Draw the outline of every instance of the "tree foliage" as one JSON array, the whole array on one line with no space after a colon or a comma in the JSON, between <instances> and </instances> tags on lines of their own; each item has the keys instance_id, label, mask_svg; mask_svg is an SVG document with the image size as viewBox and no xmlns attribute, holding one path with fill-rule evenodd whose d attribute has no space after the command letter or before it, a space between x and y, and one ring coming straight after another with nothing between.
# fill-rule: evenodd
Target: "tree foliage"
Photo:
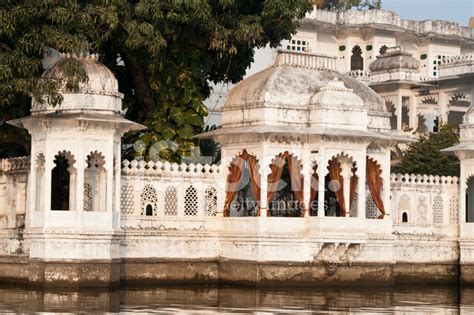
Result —
<instances>
[{"instance_id":1,"label":"tree foliage","mask_svg":"<svg viewBox=\"0 0 474 315\"><path fill-rule=\"evenodd\" d=\"M297 20L311 9L308 0L0 0L0 107L6 120L25 115L30 110L30 96L38 98L42 95L53 103L58 104L62 101L57 91L58 85L67 84L72 90L87 79L80 68L72 62L66 62L64 71L67 75L64 82L42 79L42 58L45 50L51 48L61 52L86 52L99 53L101 61L112 70L118 79L120 91L125 94L124 104L128 118L147 125L150 130L132 136L129 141L142 140L145 145L139 154L146 155L153 143L164 140L179 143L176 151L163 153L167 159L178 160L181 155L189 152L195 142L192 137L201 130L207 111L203 101L210 93L210 82L236 82L242 79L246 69L253 62L254 49L268 45L275 47L283 40L295 32ZM21 142L17 133L12 133L4 124L0 129L2 140Z\"/></svg>"},{"instance_id":2,"label":"tree foliage","mask_svg":"<svg viewBox=\"0 0 474 315\"><path fill-rule=\"evenodd\" d=\"M418 142L410 144L402 159L400 164L394 168L395 173L422 174L452 176L459 176L459 161L455 156L442 153L441 150L452 146L459 142L458 127L451 125L443 125L440 129L438 133L432 133L428 136L422 136Z\"/></svg>"},{"instance_id":3,"label":"tree foliage","mask_svg":"<svg viewBox=\"0 0 474 315\"><path fill-rule=\"evenodd\" d=\"M349 10L355 7L360 10L363 9L381 9L381 0L313 0L313 4L316 4L319 8L334 11L338 11Z\"/></svg>"}]
</instances>

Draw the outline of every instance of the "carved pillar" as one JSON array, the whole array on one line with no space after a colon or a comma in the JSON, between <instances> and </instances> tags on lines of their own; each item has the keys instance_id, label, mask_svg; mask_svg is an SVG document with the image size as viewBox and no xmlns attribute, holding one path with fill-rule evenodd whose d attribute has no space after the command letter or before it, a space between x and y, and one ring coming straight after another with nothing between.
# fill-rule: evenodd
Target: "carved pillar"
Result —
<instances>
[{"instance_id":1,"label":"carved pillar","mask_svg":"<svg viewBox=\"0 0 474 315\"><path fill-rule=\"evenodd\" d=\"M346 210L345 217L350 217L350 183L351 175L349 174L343 174L343 180L344 178L343 186L342 190L343 188L345 206Z\"/></svg>"},{"instance_id":2,"label":"carved pillar","mask_svg":"<svg viewBox=\"0 0 474 315\"><path fill-rule=\"evenodd\" d=\"M446 93L440 90L438 100L439 111L439 115L440 125L442 124L440 123L447 123L448 119L448 110L449 112L448 103L448 97Z\"/></svg>"},{"instance_id":3,"label":"carved pillar","mask_svg":"<svg viewBox=\"0 0 474 315\"><path fill-rule=\"evenodd\" d=\"M357 207L358 217L366 219L366 154L360 156L357 162L357 170L356 174L358 177L357 189L358 197L357 203L358 203Z\"/></svg>"},{"instance_id":4,"label":"carved pillar","mask_svg":"<svg viewBox=\"0 0 474 315\"><path fill-rule=\"evenodd\" d=\"M397 130L401 131L402 129L402 106L403 108L402 94L399 92L396 97L396 101L395 104L396 108L397 124Z\"/></svg>"},{"instance_id":5,"label":"carved pillar","mask_svg":"<svg viewBox=\"0 0 474 315\"><path fill-rule=\"evenodd\" d=\"M318 211L317 216L321 218L326 216L325 215L325 178L328 172L327 168L326 157L325 159L324 149L320 156L318 168L317 170L319 179L318 186Z\"/></svg>"},{"instance_id":6,"label":"carved pillar","mask_svg":"<svg viewBox=\"0 0 474 315\"><path fill-rule=\"evenodd\" d=\"M409 127L414 131L416 131L418 127L418 114L416 97L413 95L411 96L410 97L410 101L409 120Z\"/></svg>"}]
</instances>

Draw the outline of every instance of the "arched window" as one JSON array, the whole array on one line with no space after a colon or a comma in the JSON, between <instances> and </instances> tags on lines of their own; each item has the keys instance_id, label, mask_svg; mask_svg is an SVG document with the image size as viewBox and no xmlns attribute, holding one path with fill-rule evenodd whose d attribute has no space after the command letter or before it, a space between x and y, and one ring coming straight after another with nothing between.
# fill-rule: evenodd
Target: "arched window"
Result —
<instances>
[{"instance_id":1,"label":"arched window","mask_svg":"<svg viewBox=\"0 0 474 315\"><path fill-rule=\"evenodd\" d=\"M326 209L325 214L327 216L340 216L344 217L351 214L357 215L357 202L355 198L358 182L358 178L355 173L357 169L355 163L351 157L346 154L342 153L333 157L328 162L328 173L325 178L325 196L324 205Z\"/></svg>"},{"instance_id":2,"label":"arched window","mask_svg":"<svg viewBox=\"0 0 474 315\"><path fill-rule=\"evenodd\" d=\"M386 45L382 45L379 51L380 56L381 55L384 55L386 52L388 48Z\"/></svg>"},{"instance_id":3,"label":"arched window","mask_svg":"<svg viewBox=\"0 0 474 315\"><path fill-rule=\"evenodd\" d=\"M151 209L152 214L150 214L156 216L157 214L157 206L158 200L156 190L150 185L146 185L143 190L141 194L141 215L145 216L143 215L149 216L148 211L150 211Z\"/></svg>"},{"instance_id":4,"label":"arched window","mask_svg":"<svg viewBox=\"0 0 474 315\"><path fill-rule=\"evenodd\" d=\"M351 63L351 71L354 70L363 70L364 68L364 60L362 55L362 51L360 47L361 46L355 45L352 50Z\"/></svg>"},{"instance_id":5,"label":"arched window","mask_svg":"<svg viewBox=\"0 0 474 315\"><path fill-rule=\"evenodd\" d=\"M164 206L164 214L167 216L177 216L178 212L178 206L177 191L176 187L172 186L168 186L165 193Z\"/></svg>"},{"instance_id":6,"label":"arched window","mask_svg":"<svg viewBox=\"0 0 474 315\"><path fill-rule=\"evenodd\" d=\"M100 152L96 151L90 153L87 157L86 163L87 167L84 172L84 185L90 189L90 199L91 199L89 211L106 211L106 203L107 199L106 188L106 179L105 158ZM86 207L85 200L84 201L84 208Z\"/></svg>"},{"instance_id":7,"label":"arched window","mask_svg":"<svg viewBox=\"0 0 474 315\"><path fill-rule=\"evenodd\" d=\"M75 161L71 153L64 151L59 153L55 157L54 163L56 166L52 169L51 184L51 210L74 210L76 177L76 171L73 165Z\"/></svg>"},{"instance_id":8,"label":"arched window","mask_svg":"<svg viewBox=\"0 0 474 315\"><path fill-rule=\"evenodd\" d=\"M303 178L301 174L301 161L287 151L276 156L271 165L270 164L271 173L268 177L268 205L271 216L286 217L299 217L303 216L305 211L303 191Z\"/></svg>"},{"instance_id":9,"label":"arched window","mask_svg":"<svg viewBox=\"0 0 474 315\"><path fill-rule=\"evenodd\" d=\"M386 100L385 103L386 108L389 113L391 114L390 119L390 124L391 130L396 130L397 128L397 121L396 108L394 104L391 100Z\"/></svg>"},{"instance_id":10,"label":"arched window","mask_svg":"<svg viewBox=\"0 0 474 315\"><path fill-rule=\"evenodd\" d=\"M185 202L184 206L185 206L184 212L185 216L196 216L198 211L198 203L197 190L192 186L191 186L186 189L185 198Z\"/></svg>"},{"instance_id":11,"label":"arched window","mask_svg":"<svg viewBox=\"0 0 474 315\"><path fill-rule=\"evenodd\" d=\"M151 204L148 204L146 207L146 216L152 216L153 214L153 208Z\"/></svg>"},{"instance_id":12,"label":"arched window","mask_svg":"<svg viewBox=\"0 0 474 315\"><path fill-rule=\"evenodd\" d=\"M226 190L226 194L223 213L225 217L238 217L257 216L259 211L258 206L260 202L260 182L259 165L256 156L250 154L244 149L242 153L235 157L228 167L229 173L227 177Z\"/></svg>"},{"instance_id":13,"label":"arched window","mask_svg":"<svg viewBox=\"0 0 474 315\"><path fill-rule=\"evenodd\" d=\"M216 216L217 212L217 192L216 188L212 187L208 187L205 192L205 203L204 207L206 216Z\"/></svg>"},{"instance_id":14,"label":"arched window","mask_svg":"<svg viewBox=\"0 0 474 315\"><path fill-rule=\"evenodd\" d=\"M407 212L403 212L402 217L402 222L404 223L408 223L408 216Z\"/></svg>"}]
</instances>

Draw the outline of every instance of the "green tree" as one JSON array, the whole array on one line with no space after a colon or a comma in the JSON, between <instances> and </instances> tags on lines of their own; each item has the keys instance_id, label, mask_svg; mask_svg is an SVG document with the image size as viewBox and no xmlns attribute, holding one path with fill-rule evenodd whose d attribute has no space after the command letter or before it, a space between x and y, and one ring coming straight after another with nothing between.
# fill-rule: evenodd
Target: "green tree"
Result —
<instances>
[{"instance_id":1,"label":"green tree","mask_svg":"<svg viewBox=\"0 0 474 315\"><path fill-rule=\"evenodd\" d=\"M319 8L334 11L338 11L349 10L355 7L360 10L363 9L381 9L381 0L313 0L313 4L316 4Z\"/></svg>"},{"instance_id":2,"label":"green tree","mask_svg":"<svg viewBox=\"0 0 474 315\"><path fill-rule=\"evenodd\" d=\"M177 142L179 146L176 151L163 150L161 156L170 160L179 160L180 155L189 153L192 146L197 143L192 137L201 130L207 111L203 101L210 93L210 82L236 82L242 79L246 69L253 62L254 49L268 45L274 47L295 32L298 19L312 8L307 0L0 0L0 109L5 120L25 115L29 111L31 97L46 99L55 104L61 103L61 97L56 91L61 84L66 84L71 89L77 88L79 83L87 79L84 72L72 58L63 63L64 80L58 81L41 79L43 53L50 48L63 52L86 52L99 53L101 61L113 71L118 79L120 89L125 95L124 104L128 118L147 125L150 130L130 136L129 141L142 140L145 145L139 154L146 156L152 144L164 140ZM0 141L22 143L27 147L24 135L2 124L0 128Z\"/></svg>"},{"instance_id":3,"label":"green tree","mask_svg":"<svg viewBox=\"0 0 474 315\"><path fill-rule=\"evenodd\" d=\"M459 160L453 155L449 155L440 151L459 143L459 131L457 126L449 125L442 125L438 133L432 133L428 136L422 136L418 142L410 144L407 151L405 152L399 165L395 167L393 171L398 173L421 174L452 176L459 176Z\"/></svg>"}]
</instances>

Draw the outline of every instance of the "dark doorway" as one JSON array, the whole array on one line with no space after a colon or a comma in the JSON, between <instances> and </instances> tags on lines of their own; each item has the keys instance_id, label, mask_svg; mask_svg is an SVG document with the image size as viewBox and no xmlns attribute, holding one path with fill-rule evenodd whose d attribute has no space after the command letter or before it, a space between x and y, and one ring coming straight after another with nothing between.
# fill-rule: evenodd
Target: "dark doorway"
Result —
<instances>
[{"instance_id":1,"label":"dark doorway","mask_svg":"<svg viewBox=\"0 0 474 315\"><path fill-rule=\"evenodd\" d=\"M354 70L363 70L364 68L364 60L362 56L362 51L360 47L361 46L355 45L352 50L351 63L351 71Z\"/></svg>"},{"instance_id":2,"label":"dark doorway","mask_svg":"<svg viewBox=\"0 0 474 315\"><path fill-rule=\"evenodd\" d=\"M62 155L56 155L54 162L56 165L52 171L52 175L51 182L52 180L51 193L51 210L69 210L69 202L70 180L70 175L68 170L69 164L67 158Z\"/></svg>"}]
</instances>

